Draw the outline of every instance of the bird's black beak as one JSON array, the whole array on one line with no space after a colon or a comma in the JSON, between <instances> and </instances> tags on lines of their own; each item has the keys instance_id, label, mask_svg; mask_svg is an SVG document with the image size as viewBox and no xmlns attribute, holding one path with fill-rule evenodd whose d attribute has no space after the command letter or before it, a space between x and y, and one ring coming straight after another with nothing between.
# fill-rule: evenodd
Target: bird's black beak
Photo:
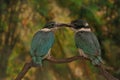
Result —
<instances>
[{"instance_id":1,"label":"bird's black beak","mask_svg":"<svg viewBox=\"0 0 120 80\"><path fill-rule=\"evenodd\" d=\"M56 27L64 27L62 26L67 27L73 27L73 25L69 24L62 23L58 23L57 25L56 23Z\"/></svg>"}]
</instances>

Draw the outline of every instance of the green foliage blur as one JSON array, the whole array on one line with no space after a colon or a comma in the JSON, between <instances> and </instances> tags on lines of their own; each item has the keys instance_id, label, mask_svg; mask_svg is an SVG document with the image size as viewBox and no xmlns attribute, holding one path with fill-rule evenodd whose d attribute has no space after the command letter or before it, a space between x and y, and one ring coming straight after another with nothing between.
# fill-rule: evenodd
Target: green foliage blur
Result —
<instances>
[{"instance_id":1,"label":"green foliage blur","mask_svg":"<svg viewBox=\"0 0 120 80\"><path fill-rule=\"evenodd\" d=\"M47 21L53 20L57 22L70 23L71 20L78 19L78 18L87 20L91 27L93 31L97 36L100 42L102 50L102 56L107 66L110 66L111 68L109 72L116 77L120 79L120 23L120 0L0 0L0 80L14 80L17 75L21 70L23 66L25 63L30 61L31 59L29 52L31 40L35 32L42 28ZM105 80L105 78L99 74L98 70L88 62L84 60L78 61L79 60L69 63L59 64L55 64L45 61L42 69L40 68L32 68L28 71L23 80ZM57 29L55 36L56 37L54 46L52 48L51 54L55 56L57 58L63 58L78 55L77 49L76 49L74 41L74 33L71 29L67 28L62 28L58 30Z\"/></svg>"}]
</instances>

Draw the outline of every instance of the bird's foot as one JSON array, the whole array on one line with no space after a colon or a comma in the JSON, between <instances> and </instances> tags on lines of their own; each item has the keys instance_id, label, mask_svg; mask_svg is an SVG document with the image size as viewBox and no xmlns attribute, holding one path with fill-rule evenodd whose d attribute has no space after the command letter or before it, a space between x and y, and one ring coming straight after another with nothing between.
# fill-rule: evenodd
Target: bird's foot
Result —
<instances>
[{"instance_id":1,"label":"bird's foot","mask_svg":"<svg viewBox=\"0 0 120 80\"><path fill-rule=\"evenodd\" d=\"M83 53L79 53L81 57L88 58L88 56L87 55Z\"/></svg>"},{"instance_id":2,"label":"bird's foot","mask_svg":"<svg viewBox=\"0 0 120 80\"><path fill-rule=\"evenodd\" d=\"M50 54L45 58L49 59L53 58L52 57Z\"/></svg>"},{"instance_id":3,"label":"bird's foot","mask_svg":"<svg viewBox=\"0 0 120 80\"><path fill-rule=\"evenodd\" d=\"M83 57L87 58L89 57L85 54L83 54Z\"/></svg>"},{"instance_id":4,"label":"bird's foot","mask_svg":"<svg viewBox=\"0 0 120 80\"><path fill-rule=\"evenodd\" d=\"M79 51L79 55L85 58L87 58L89 57L85 54L84 53L82 50L82 49L77 50Z\"/></svg>"}]
</instances>

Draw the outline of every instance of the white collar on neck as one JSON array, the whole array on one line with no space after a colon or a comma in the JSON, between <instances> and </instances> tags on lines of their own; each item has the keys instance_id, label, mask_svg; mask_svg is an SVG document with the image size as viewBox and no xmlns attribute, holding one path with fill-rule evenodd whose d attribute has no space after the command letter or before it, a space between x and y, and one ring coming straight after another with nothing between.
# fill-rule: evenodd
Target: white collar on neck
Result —
<instances>
[{"instance_id":1,"label":"white collar on neck","mask_svg":"<svg viewBox=\"0 0 120 80\"><path fill-rule=\"evenodd\" d=\"M45 32L50 31L52 30L47 28L42 28L44 29L41 29L41 31L47 31Z\"/></svg>"},{"instance_id":2,"label":"white collar on neck","mask_svg":"<svg viewBox=\"0 0 120 80\"><path fill-rule=\"evenodd\" d=\"M79 31L91 32L91 29L89 28L82 28L78 30L77 29L77 33Z\"/></svg>"}]
</instances>

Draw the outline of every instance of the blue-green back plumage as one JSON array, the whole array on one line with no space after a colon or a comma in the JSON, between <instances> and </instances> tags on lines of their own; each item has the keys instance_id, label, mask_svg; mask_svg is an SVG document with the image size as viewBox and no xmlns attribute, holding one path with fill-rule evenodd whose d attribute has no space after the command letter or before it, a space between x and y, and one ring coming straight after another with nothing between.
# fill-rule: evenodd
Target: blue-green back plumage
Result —
<instances>
[{"instance_id":1,"label":"blue-green back plumage","mask_svg":"<svg viewBox=\"0 0 120 80\"><path fill-rule=\"evenodd\" d=\"M54 42L54 33L51 31L46 32L48 31L39 31L36 33L35 34L33 37L31 45L30 53L32 57L34 63L38 64L42 64L42 62L43 58L47 55L49 50L52 46Z\"/></svg>"},{"instance_id":2,"label":"blue-green back plumage","mask_svg":"<svg viewBox=\"0 0 120 80\"><path fill-rule=\"evenodd\" d=\"M76 33L75 36L75 41L77 48L79 48L83 50L85 54L89 56L89 59L90 57L93 62L93 64L99 64L97 63L102 62L101 55L101 51L99 43L95 35L93 34L95 33L83 31L80 31Z\"/></svg>"}]
</instances>

